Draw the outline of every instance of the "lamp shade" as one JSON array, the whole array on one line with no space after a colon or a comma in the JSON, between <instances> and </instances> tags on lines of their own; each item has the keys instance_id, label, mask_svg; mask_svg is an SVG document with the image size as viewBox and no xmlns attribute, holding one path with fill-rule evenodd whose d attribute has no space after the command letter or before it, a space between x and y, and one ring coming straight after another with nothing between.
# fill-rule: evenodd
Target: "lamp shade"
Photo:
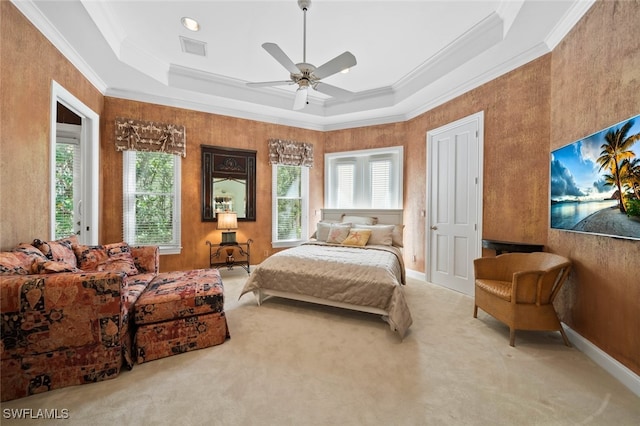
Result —
<instances>
[{"instance_id":1,"label":"lamp shade","mask_svg":"<svg viewBox=\"0 0 640 426\"><path fill-rule=\"evenodd\" d=\"M219 229L237 229L237 216L236 212L225 212L224 213L220 213L216 214L218 222L217 227Z\"/></svg>"}]
</instances>

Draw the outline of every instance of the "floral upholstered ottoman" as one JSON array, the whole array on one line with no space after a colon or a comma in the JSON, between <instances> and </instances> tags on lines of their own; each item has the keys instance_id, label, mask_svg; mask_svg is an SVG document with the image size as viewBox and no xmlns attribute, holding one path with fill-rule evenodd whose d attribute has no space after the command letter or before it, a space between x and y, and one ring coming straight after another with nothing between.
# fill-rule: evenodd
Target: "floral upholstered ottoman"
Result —
<instances>
[{"instance_id":1,"label":"floral upholstered ottoman","mask_svg":"<svg viewBox=\"0 0 640 426\"><path fill-rule=\"evenodd\" d=\"M136 328L134 345L137 361L139 363L224 343L229 336L224 306L223 282L217 269L198 269L197 270L160 273L152 281L136 302L135 307L135 318Z\"/></svg>"}]
</instances>

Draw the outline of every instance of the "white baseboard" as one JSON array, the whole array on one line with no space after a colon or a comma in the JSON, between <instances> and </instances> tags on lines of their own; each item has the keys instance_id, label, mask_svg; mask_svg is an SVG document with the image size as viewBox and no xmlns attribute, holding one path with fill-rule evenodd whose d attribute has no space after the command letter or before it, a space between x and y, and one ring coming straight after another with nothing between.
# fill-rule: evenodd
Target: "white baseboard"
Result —
<instances>
[{"instance_id":1,"label":"white baseboard","mask_svg":"<svg viewBox=\"0 0 640 426\"><path fill-rule=\"evenodd\" d=\"M628 388L636 395L640 397L640 377L628 368L603 351L591 342L562 322L562 325L565 330L570 341L574 347L582 352L600 367L606 371ZM406 274L408 277L426 282L426 274L418 271L407 269Z\"/></svg>"},{"instance_id":2,"label":"white baseboard","mask_svg":"<svg viewBox=\"0 0 640 426\"><path fill-rule=\"evenodd\" d=\"M408 269L406 269L406 276L410 278L419 280L427 282L426 281L426 273L416 271Z\"/></svg>"},{"instance_id":3,"label":"white baseboard","mask_svg":"<svg viewBox=\"0 0 640 426\"><path fill-rule=\"evenodd\" d=\"M563 323L561 324L565 330L572 345L585 354L589 358L627 387L636 395L640 397L640 377L632 371L603 351L591 342Z\"/></svg>"}]
</instances>

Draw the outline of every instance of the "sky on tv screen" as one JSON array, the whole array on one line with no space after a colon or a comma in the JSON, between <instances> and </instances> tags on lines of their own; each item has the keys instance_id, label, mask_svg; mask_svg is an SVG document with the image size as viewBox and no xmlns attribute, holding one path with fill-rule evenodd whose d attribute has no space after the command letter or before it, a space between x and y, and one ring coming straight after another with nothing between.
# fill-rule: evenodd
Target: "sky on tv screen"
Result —
<instances>
[{"instance_id":1,"label":"sky on tv screen","mask_svg":"<svg viewBox=\"0 0 640 426\"><path fill-rule=\"evenodd\" d=\"M607 169L600 170L600 166L596 161L602 151L602 146L605 142L605 135L610 130L617 130L630 120L635 122L627 133L627 137L640 133L640 115L630 119L626 120L564 147L552 152L551 157L551 199L555 201L570 200L603 200L611 197L617 188L605 185L604 175L611 172ZM636 142L631 149L636 157L640 154L640 142Z\"/></svg>"}]
</instances>

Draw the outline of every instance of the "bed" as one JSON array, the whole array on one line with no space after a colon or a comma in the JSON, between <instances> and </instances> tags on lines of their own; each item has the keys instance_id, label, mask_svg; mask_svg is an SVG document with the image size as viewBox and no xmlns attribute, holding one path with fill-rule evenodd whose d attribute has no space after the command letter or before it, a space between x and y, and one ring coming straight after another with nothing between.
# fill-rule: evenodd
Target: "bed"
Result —
<instances>
[{"instance_id":1,"label":"bed","mask_svg":"<svg viewBox=\"0 0 640 426\"><path fill-rule=\"evenodd\" d=\"M382 315L381 316L402 339L413 321L402 288L405 283L405 269L401 251L402 241L402 210L345 210L323 209L321 220L316 231L310 240L298 246L281 251L271 256L254 268L241 293L240 297L249 292L254 292L259 306L270 297L280 297Z\"/></svg>"}]
</instances>

